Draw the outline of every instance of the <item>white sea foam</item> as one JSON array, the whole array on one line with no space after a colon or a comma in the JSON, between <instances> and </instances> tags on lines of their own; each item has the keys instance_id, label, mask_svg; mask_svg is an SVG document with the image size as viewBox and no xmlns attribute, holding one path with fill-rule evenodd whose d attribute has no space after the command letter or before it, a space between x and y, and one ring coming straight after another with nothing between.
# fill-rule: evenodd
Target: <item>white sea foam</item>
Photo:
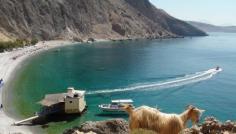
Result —
<instances>
[{"instance_id":1,"label":"white sea foam","mask_svg":"<svg viewBox=\"0 0 236 134\"><path fill-rule=\"evenodd\" d=\"M105 94L119 92L131 91L138 90L152 90L163 89L173 87L184 86L184 85L196 83L202 81L207 80L211 78L218 73L222 71L222 69L217 70L214 68L215 69L210 69L206 71L199 72L192 74L185 75L184 77L179 77L174 79L170 79L166 81L161 82L143 83L139 83L138 85L134 86L129 86L124 88L110 89L103 90L91 91L90 91L86 93L90 95L97 94Z\"/></svg>"}]
</instances>

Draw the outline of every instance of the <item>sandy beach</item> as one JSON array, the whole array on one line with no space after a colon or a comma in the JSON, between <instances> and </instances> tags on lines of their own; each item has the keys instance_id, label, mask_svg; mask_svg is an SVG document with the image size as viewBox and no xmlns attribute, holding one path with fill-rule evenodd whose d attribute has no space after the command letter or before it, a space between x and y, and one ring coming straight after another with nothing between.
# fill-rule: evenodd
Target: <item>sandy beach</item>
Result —
<instances>
[{"instance_id":1,"label":"sandy beach","mask_svg":"<svg viewBox=\"0 0 236 134\"><path fill-rule=\"evenodd\" d=\"M25 60L29 57L36 54L49 49L62 46L68 45L74 43L71 41L63 41L57 40L55 41L50 41L40 42L38 43L34 46L30 46L22 48L19 48L9 52L0 53L0 79L2 78L4 82L5 83L9 82L10 77L13 72L21 62ZM16 133L31 134L30 130L23 126L12 126L12 124L17 120L15 120L7 115L4 111L4 105L3 108L0 109L0 134L9 134ZM2 90L6 90L3 85L0 89L0 104L2 104L3 92Z\"/></svg>"}]
</instances>

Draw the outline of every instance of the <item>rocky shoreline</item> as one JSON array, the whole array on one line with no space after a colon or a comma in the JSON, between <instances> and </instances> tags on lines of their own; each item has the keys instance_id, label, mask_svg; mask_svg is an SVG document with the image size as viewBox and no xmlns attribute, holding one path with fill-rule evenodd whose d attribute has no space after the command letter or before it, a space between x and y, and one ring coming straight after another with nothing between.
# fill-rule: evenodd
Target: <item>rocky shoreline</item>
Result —
<instances>
[{"instance_id":1,"label":"rocky shoreline","mask_svg":"<svg viewBox=\"0 0 236 134\"><path fill-rule=\"evenodd\" d=\"M80 126L77 126L67 130L65 130L63 134L108 134L106 133L113 134L128 134L129 132L128 122L126 120L122 119L111 119L113 120L99 121L93 121L95 122L90 121L86 122ZM236 122L231 121L229 120L225 122L221 122L215 118L213 117L206 117L204 121L200 124L191 128L187 128L181 133L184 134L236 134ZM154 132L147 131L143 130L138 130L138 132L134 132L134 134L154 134Z\"/></svg>"}]
</instances>

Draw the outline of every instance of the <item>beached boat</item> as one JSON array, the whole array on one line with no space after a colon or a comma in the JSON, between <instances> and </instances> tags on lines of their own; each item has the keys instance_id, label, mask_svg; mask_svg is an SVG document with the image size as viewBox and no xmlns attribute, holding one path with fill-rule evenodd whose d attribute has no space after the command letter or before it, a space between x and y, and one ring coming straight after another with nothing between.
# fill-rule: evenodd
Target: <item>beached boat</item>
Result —
<instances>
[{"instance_id":1,"label":"beached boat","mask_svg":"<svg viewBox=\"0 0 236 134\"><path fill-rule=\"evenodd\" d=\"M129 99L123 99L121 100L112 100L110 104L102 104L98 106L103 112L114 113L123 113L125 112L122 108L124 104L134 105L133 104L133 100Z\"/></svg>"}]
</instances>

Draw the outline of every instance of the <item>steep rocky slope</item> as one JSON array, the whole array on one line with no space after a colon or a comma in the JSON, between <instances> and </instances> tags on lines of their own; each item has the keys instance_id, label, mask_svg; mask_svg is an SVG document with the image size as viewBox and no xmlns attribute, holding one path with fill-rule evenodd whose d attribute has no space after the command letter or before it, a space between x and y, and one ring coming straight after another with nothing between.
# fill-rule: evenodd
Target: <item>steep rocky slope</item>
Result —
<instances>
[{"instance_id":1,"label":"steep rocky slope","mask_svg":"<svg viewBox=\"0 0 236 134\"><path fill-rule=\"evenodd\" d=\"M53 39L84 39L92 37L93 38L143 38L151 37L154 38L184 36L203 36L207 34L184 22L174 18L169 15L162 10L156 8L147 0L0 0L0 33L6 37L15 38L31 38L35 37L40 39L44 39L48 40Z\"/></svg>"},{"instance_id":2,"label":"steep rocky slope","mask_svg":"<svg viewBox=\"0 0 236 134\"><path fill-rule=\"evenodd\" d=\"M140 12L142 12L142 14L154 22L160 25L160 26L168 31L177 35L186 36L196 36L207 35L204 32L185 22L175 18L171 16L163 10L161 9L159 9L154 6L147 0L137 0L140 2L134 2L134 0L124 0L127 2Z\"/></svg>"}]
</instances>

